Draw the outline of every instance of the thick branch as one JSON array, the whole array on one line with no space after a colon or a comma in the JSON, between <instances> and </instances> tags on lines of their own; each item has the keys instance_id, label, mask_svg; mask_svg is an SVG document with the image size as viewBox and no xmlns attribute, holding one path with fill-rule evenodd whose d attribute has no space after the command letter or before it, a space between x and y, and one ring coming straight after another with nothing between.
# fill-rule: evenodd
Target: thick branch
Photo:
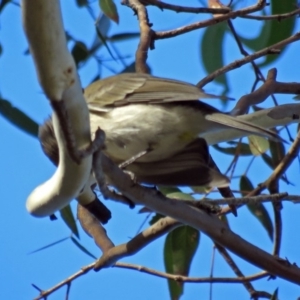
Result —
<instances>
[{"instance_id":1,"label":"thick branch","mask_svg":"<svg viewBox=\"0 0 300 300\"><path fill-rule=\"evenodd\" d=\"M226 225L217 218L204 212L179 201L175 201L167 198L155 191L137 185L133 185L131 179L127 176L105 156L102 157L103 170L108 177L122 193L133 201L144 205L157 212L171 217L183 223L191 226L201 231L206 234L215 241L242 258L270 273L286 279L292 282L300 284L300 270L296 266L282 262L266 252L251 244L232 232Z\"/></svg>"},{"instance_id":2,"label":"thick branch","mask_svg":"<svg viewBox=\"0 0 300 300\"><path fill-rule=\"evenodd\" d=\"M152 37L151 39L152 32L150 28L150 26L148 18L147 11L144 5L141 4L139 0L128 0L129 5L137 14L139 20L140 34L140 40L137 51L136 52L136 72L139 73L149 73L149 70L146 64L148 49L151 48L151 43Z\"/></svg>"},{"instance_id":3,"label":"thick branch","mask_svg":"<svg viewBox=\"0 0 300 300\"><path fill-rule=\"evenodd\" d=\"M276 81L277 70L275 68L270 70L269 70L266 81L264 82L262 86L253 92L249 94L242 96L239 100L236 105L233 109L231 113L233 115L239 115L244 114L248 112L250 106L258 104L264 101L268 97L273 94L300 94L300 83L285 83Z\"/></svg>"},{"instance_id":4,"label":"thick branch","mask_svg":"<svg viewBox=\"0 0 300 300\"><path fill-rule=\"evenodd\" d=\"M23 0L22 4L22 8L24 28L30 45L30 50L33 56L40 82L46 95L52 103L54 107L59 107L53 116L54 131L59 145L59 149L60 163L54 175L47 181L35 189L28 198L26 206L29 211L34 215L39 217L53 214L57 210L65 206L73 199L77 197L87 181L90 174L92 163L92 156L82 159L81 164L76 163L69 152L70 144L74 144L79 149L86 149L90 144L90 136L89 115L87 106L82 94L81 85L77 73L75 64L73 59L67 48L65 34L63 27L59 1L29 0ZM71 130L72 136L69 136Z\"/></svg>"},{"instance_id":5,"label":"thick branch","mask_svg":"<svg viewBox=\"0 0 300 300\"><path fill-rule=\"evenodd\" d=\"M176 220L169 217L166 217L161 219L157 222L139 234L128 242L117 246L104 253L96 263L94 269L97 271L105 267L111 266L119 260L125 257L135 254L150 243L168 232L181 225L181 223Z\"/></svg>"}]
</instances>

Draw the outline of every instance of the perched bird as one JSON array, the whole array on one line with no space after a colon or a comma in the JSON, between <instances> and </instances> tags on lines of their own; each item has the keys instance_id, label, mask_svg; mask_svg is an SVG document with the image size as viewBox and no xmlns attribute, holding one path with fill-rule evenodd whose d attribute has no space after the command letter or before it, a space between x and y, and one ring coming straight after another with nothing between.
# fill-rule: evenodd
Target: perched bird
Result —
<instances>
[{"instance_id":1,"label":"perched bird","mask_svg":"<svg viewBox=\"0 0 300 300\"><path fill-rule=\"evenodd\" d=\"M84 94L90 113L91 130L93 134L99 126L106 133L105 152L115 163L126 165L125 169L132 172L139 182L157 185L195 186L202 185L220 187L228 186L230 180L218 171L212 168L207 143L201 136L205 132L212 132L220 130L225 127L231 127L247 133L262 135L274 139L280 139L277 135L271 131L221 112L208 104L198 101L204 98L223 98L205 93L194 85L175 80L160 78L145 74L125 73L94 82L85 89ZM58 164L58 148L50 119L45 124L40 127L40 140L44 151L54 163Z\"/></svg>"}]
</instances>

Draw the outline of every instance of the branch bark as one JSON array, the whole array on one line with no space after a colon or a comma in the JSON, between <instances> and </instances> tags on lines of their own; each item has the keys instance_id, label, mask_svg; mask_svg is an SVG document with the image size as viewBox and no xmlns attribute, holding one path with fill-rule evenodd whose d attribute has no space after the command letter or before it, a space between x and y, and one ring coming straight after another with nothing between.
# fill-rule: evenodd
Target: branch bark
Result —
<instances>
[{"instance_id":1,"label":"branch bark","mask_svg":"<svg viewBox=\"0 0 300 300\"><path fill-rule=\"evenodd\" d=\"M55 110L53 116L54 131L58 141L60 161L57 169L53 176L47 181L36 188L29 196L26 205L29 212L35 216L40 217L50 215L67 205L70 201L78 196L89 178L92 165L92 156L84 157L78 165L69 149L73 147L80 149L86 149L91 143L90 135L89 114L87 106L83 96L80 82L74 61L67 48L65 33L63 27L60 5L59 1L29 0L22 0L22 8L23 25L29 44L31 53L34 60L40 83L47 97Z\"/></svg>"},{"instance_id":2,"label":"branch bark","mask_svg":"<svg viewBox=\"0 0 300 300\"><path fill-rule=\"evenodd\" d=\"M292 282L300 284L300 269L286 261L278 259L241 238L232 231L222 222L215 216L209 215L205 212L189 206L184 203L167 198L157 192L138 185L134 185L128 175L124 174L119 168L112 163L112 161L103 155L102 160L103 169L108 178L113 182L117 189L121 191L124 195L136 203L142 204L151 209L157 212L171 217L183 223L191 226L201 231L206 234L215 241L242 258L264 270L266 270L272 274L288 280Z\"/></svg>"}]
</instances>

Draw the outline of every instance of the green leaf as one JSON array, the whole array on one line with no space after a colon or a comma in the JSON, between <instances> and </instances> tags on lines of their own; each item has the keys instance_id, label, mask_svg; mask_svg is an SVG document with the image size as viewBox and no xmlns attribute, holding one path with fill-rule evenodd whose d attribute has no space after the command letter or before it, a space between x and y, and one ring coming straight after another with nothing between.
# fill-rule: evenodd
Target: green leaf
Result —
<instances>
[{"instance_id":1,"label":"green leaf","mask_svg":"<svg viewBox=\"0 0 300 300\"><path fill-rule=\"evenodd\" d=\"M288 18L279 21L277 20L267 21L271 23L271 28L270 32L269 37L266 41L266 47L270 46L283 40L291 36L296 22L296 17ZM277 14L281 14L289 12L294 10L297 6L297 0L284 0L284 6L282 0L271 0L271 15ZM268 65L278 59L287 48L288 47L284 47L281 51L280 55L276 55L272 54L266 56L266 60L260 64L260 67Z\"/></svg>"},{"instance_id":2,"label":"green leaf","mask_svg":"<svg viewBox=\"0 0 300 300\"><path fill-rule=\"evenodd\" d=\"M97 20L95 25L99 32L100 32L102 37L107 37L108 32L111 26L111 21L106 15L102 14ZM95 53L98 49L102 47L103 43L102 42L100 38L99 40L99 36L96 30L96 35L93 43L91 47L93 53ZM105 38L104 39L105 41Z\"/></svg>"},{"instance_id":3,"label":"green leaf","mask_svg":"<svg viewBox=\"0 0 300 300\"><path fill-rule=\"evenodd\" d=\"M208 192L209 192L210 188L203 186L192 186L191 188L195 193L204 194Z\"/></svg>"},{"instance_id":4,"label":"green leaf","mask_svg":"<svg viewBox=\"0 0 300 300\"><path fill-rule=\"evenodd\" d=\"M99 38L106 48L113 60L115 60L115 59L106 41L106 39L102 34L98 28L99 27L96 27L96 31Z\"/></svg>"},{"instance_id":5,"label":"green leaf","mask_svg":"<svg viewBox=\"0 0 300 300\"><path fill-rule=\"evenodd\" d=\"M252 153L248 144L240 142L239 144L238 142L236 147L222 147L218 145L213 145L213 149L214 148L222 153L231 155L235 155L237 154L241 156L248 156L252 155Z\"/></svg>"},{"instance_id":6,"label":"green leaf","mask_svg":"<svg viewBox=\"0 0 300 300\"><path fill-rule=\"evenodd\" d=\"M76 0L77 6L79 7L83 7L88 5L88 1L86 0Z\"/></svg>"},{"instance_id":7,"label":"green leaf","mask_svg":"<svg viewBox=\"0 0 300 300\"><path fill-rule=\"evenodd\" d=\"M0 5L0 14L1 12L5 6L7 4L12 1L10 0L1 0Z\"/></svg>"},{"instance_id":8,"label":"green leaf","mask_svg":"<svg viewBox=\"0 0 300 300\"><path fill-rule=\"evenodd\" d=\"M266 47L266 42L268 39L271 33L272 22L265 21L260 31L260 32L256 38L250 38L240 37L241 40L246 46L255 51L258 51ZM265 15L265 13L262 14Z\"/></svg>"},{"instance_id":9,"label":"green leaf","mask_svg":"<svg viewBox=\"0 0 300 300\"><path fill-rule=\"evenodd\" d=\"M136 33L125 33L115 34L109 37L107 37L107 40L114 42L119 41L124 41L132 39L138 38L140 37L140 33L138 32Z\"/></svg>"},{"instance_id":10,"label":"green leaf","mask_svg":"<svg viewBox=\"0 0 300 300\"><path fill-rule=\"evenodd\" d=\"M79 234L76 222L72 211L70 205L68 205L66 206L60 210L60 214L63 220L66 224L71 230L74 235L78 238L79 238Z\"/></svg>"},{"instance_id":11,"label":"green leaf","mask_svg":"<svg viewBox=\"0 0 300 300\"><path fill-rule=\"evenodd\" d=\"M55 245L65 241L66 240L70 238L71 237L67 237L62 239L61 239L55 242L49 244L40 248L29 253L27 254L32 254L43 250L51 247Z\"/></svg>"},{"instance_id":12,"label":"green leaf","mask_svg":"<svg viewBox=\"0 0 300 300\"><path fill-rule=\"evenodd\" d=\"M265 229L266 230L269 237L270 237L271 241L273 241L273 225L270 217L268 212L262 203L255 203L257 204L252 203L248 203L247 206L250 212L255 216ZM251 191L254 189L252 184L249 178L244 175L242 175L240 181L240 190L243 191ZM244 196L248 193L242 193Z\"/></svg>"},{"instance_id":13,"label":"green leaf","mask_svg":"<svg viewBox=\"0 0 300 300\"><path fill-rule=\"evenodd\" d=\"M275 141L271 141L271 139L269 142L270 146L270 150L273 164L273 168L276 168L277 166L282 160L285 156L285 148L282 142Z\"/></svg>"},{"instance_id":14,"label":"green leaf","mask_svg":"<svg viewBox=\"0 0 300 300\"><path fill-rule=\"evenodd\" d=\"M72 242L83 252L94 259L97 259L97 257L95 256L89 251L80 243L73 237L71 237Z\"/></svg>"},{"instance_id":15,"label":"green leaf","mask_svg":"<svg viewBox=\"0 0 300 300\"><path fill-rule=\"evenodd\" d=\"M77 41L73 47L71 52L75 61L77 67L79 63L85 61L89 56L89 52L86 45L82 42L81 41Z\"/></svg>"},{"instance_id":16,"label":"green leaf","mask_svg":"<svg viewBox=\"0 0 300 300\"><path fill-rule=\"evenodd\" d=\"M171 193L180 192L182 191L179 188L170 186L160 186L158 187L160 192L164 194L165 196Z\"/></svg>"},{"instance_id":17,"label":"green leaf","mask_svg":"<svg viewBox=\"0 0 300 300\"><path fill-rule=\"evenodd\" d=\"M103 13L109 18L118 24L119 22L119 16L117 10L117 8L115 4L112 0L99 0L99 5Z\"/></svg>"},{"instance_id":18,"label":"green leaf","mask_svg":"<svg viewBox=\"0 0 300 300\"><path fill-rule=\"evenodd\" d=\"M38 136L38 129L39 125L33 120L28 116L20 110L16 108L8 101L4 99L0 99L0 114L10 122L20 129L33 136L36 137Z\"/></svg>"},{"instance_id":19,"label":"green leaf","mask_svg":"<svg viewBox=\"0 0 300 300\"><path fill-rule=\"evenodd\" d=\"M263 155L262 153L262 158L268 166L272 169L274 169L273 165L273 161L272 159L268 154L264 153Z\"/></svg>"},{"instance_id":20,"label":"green leaf","mask_svg":"<svg viewBox=\"0 0 300 300\"><path fill-rule=\"evenodd\" d=\"M270 299L271 300L279 300L278 295L278 288L276 288Z\"/></svg>"},{"instance_id":21,"label":"green leaf","mask_svg":"<svg viewBox=\"0 0 300 300\"><path fill-rule=\"evenodd\" d=\"M172 199L185 200L195 200L190 194L184 193L180 191L181 192L174 192L166 194L167 197Z\"/></svg>"},{"instance_id":22,"label":"green leaf","mask_svg":"<svg viewBox=\"0 0 300 300\"><path fill-rule=\"evenodd\" d=\"M201 60L208 74L209 74L220 68L224 66L224 62L223 55L224 51L223 46L225 34L227 27L226 22L222 22L211 26L207 27L205 31L202 39L201 48ZM224 86L224 94L228 92L229 90L226 75L224 74L215 78L215 81L219 83Z\"/></svg>"},{"instance_id":23,"label":"green leaf","mask_svg":"<svg viewBox=\"0 0 300 300\"><path fill-rule=\"evenodd\" d=\"M164 260L166 272L168 273L186 276L188 276L191 263L198 246L199 245L200 235L199 231L189 226L182 226L175 229L167 235L165 242L164 249ZM172 280L168 280L170 294L172 299L178 299L183 293L183 282L177 282Z\"/></svg>"},{"instance_id":24,"label":"green leaf","mask_svg":"<svg viewBox=\"0 0 300 300\"><path fill-rule=\"evenodd\" d=\"M274 44L279 42L284 39L290 37L292 33L295 26L296 18L292 17L293 18L288 18L278 21L279 20L264 21L260 32L256 38L247 39L249 38L240 37L243 43L250 48L255 51L257 51ZM270 14L280 14L289 12L293 10L297 7L297 0L288 0L284 1L284 6L282 0L271 0L271 10ZM273 62L281 56L277 54L271 54L266 56L264 62L260 63L260 67L268 65ZM288 47L285 47L280 54Z\"/></svg>"},{"instance_id":25,"label":"green leaf","mask_svg":"<svg viewBox=\"0 0 300 300\"><path fill-rule=\"evenodd\" d=\"M269 148L269 143L267 139L263 137L254 135L249 135L248 137L250 149L253 155L258 156L259 156L266 152Z\"/></svg>"}]
</instances>

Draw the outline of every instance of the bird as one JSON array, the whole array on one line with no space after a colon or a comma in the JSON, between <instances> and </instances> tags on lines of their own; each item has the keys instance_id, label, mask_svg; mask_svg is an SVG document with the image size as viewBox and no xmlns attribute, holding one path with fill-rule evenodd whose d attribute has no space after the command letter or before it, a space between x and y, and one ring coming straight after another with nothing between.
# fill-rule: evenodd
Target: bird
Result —
<instances>
[{"instance_id":1,"label":"bird","mask_svg":"<svg viewBox=\"0 0 300 300\"><path fill-rule=\"evenodd\" d=\"M202 185L209 185L219 187L228 185L227 179L209 168L209 153L207 145L201 134L220 130L225 127L235 128L244 132L268 137L276 140L280 139L276 133L253 124L221 112L210 105L198 100L208 98L222 98L223 97L205 93L197 87L191 84L176 80L157 77L148 74L124 73L96 81L87 87L83 92L89 109L92 135L99 127L106 133L105 152L114 162L120 164L140 155L135 161L128 165L126 169L134 173L138 181L151 184L189 186ZM51 157L53 162L58 162L58 149L50 119L40 127L39 135L43 150Z\"/></svg>"},{"instance_id":2,"label":"bird","mask_svg":"<svg viewBox=\"0 0 300 300\"><path fill-rule=\"evenodd\" d=\"M91 130L92 136L99 127L104 131L106 136L104 153L115 162L134 175L136 181L144 184L168 186L195 186L228 187L229 179L213 167L207 143L201 136L208 132L217 132L227 127L235 128L247 134L255 134L277 140L281 138L276 133L222 112L210 105L198 100L209 98L219 98L223 97L205 93L193 84L171 79L156 77L148 74L132 73L123 73L103 79L94 82L84 89L84 95L89 109ZM49 119L39 128L39 138L44 152L57 165L59 160L58 148L51 119Z\"/></svg>"}]
</instances>

